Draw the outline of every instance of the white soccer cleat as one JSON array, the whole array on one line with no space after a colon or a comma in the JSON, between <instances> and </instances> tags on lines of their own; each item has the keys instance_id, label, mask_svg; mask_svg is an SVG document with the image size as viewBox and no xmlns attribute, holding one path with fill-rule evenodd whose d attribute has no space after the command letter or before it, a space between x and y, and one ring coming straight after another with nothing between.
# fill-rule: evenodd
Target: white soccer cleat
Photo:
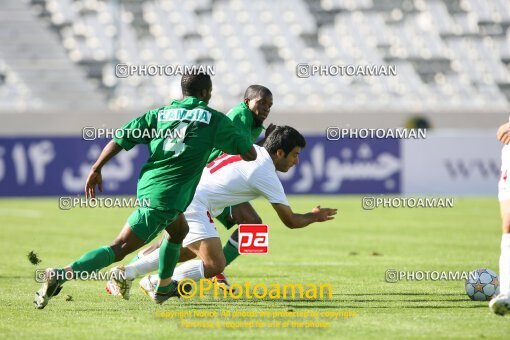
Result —
<instances>
[{"instance_id":1,"label":"white soccer cleat","mask_svg":"<svg viewBox=\"0 0 510 340\"><path fill-rule=\"evenodd\" d=\"M145 294L152 298L152 297L155 293L158 283L159 279L157 275L150 275L143 277L139 284L141 289L143 290Z\"/></svg>"},{"instance_id":2,"label":"white soccer cleat","mask_svg":"<svg viewBox=\"0 0 510 340\"><path fill-rule=\"evenodd\" d=\"M157 290L159 278L158 275L149 275L144 277L140 282L140 287L145 294L152 300L157 304L162 304L167 300L173 297L181 298L181 293L178 288L179 285L177 281L172 280L173 287L174 285L173 290L168 293L162 294L164 293L157 293ZM183 288L183 290L186 295L190 290L186 287Z\"/></svg>"},{"instance_id":3,"label":"white soccer cleat","mask_svg":"<svg viewBox=\"0 0 510 340\"><path fill-rule=\"evenodd\" d=\"M63 287L58 285L57 274L56 270L51 268L47 268L45 272L44 280L40 289L35 293L34 304L37 309L43 309L47 304L51 298L59 294L62 288Z\"/></svg>"},{"instance_id":4,"label":"white soccer cleat","mask_svg":"<svg viewBox=\"0 0 510 340\"><path fill-rule=\"evenodd\" d=\"M114 296L119 296L121 295L117 285L111 280L108 280L105 288L107 293Z\"/></svg>"},{"instance_id":5,"label":"white soccer cleat","mask_svg":"<svg viewBox=\"0 0 510 340\"><path fill-rule=\"evenodd\" d=\"M508 295L503 294L499 294L490 301L489 306L490 310L494 313L498 315L503 316L509 313L510 313L510 299Z\"/></svg>"},{"instance_id":6,"label":"white soccer cleat","mask_svg":"<svg viewBox=\"0 0 510 340\"><path fill-rule=\"evenodd\" d=\"M129 300L130 296L130 291L132 284L132 280L127 280L126 277L125 270L123 266L118 266L120 267L115 267L110 270L110 279L107 283L107 289L112 295L116 296L120 295L124 300Z\"/></svg>"}]
</instances>

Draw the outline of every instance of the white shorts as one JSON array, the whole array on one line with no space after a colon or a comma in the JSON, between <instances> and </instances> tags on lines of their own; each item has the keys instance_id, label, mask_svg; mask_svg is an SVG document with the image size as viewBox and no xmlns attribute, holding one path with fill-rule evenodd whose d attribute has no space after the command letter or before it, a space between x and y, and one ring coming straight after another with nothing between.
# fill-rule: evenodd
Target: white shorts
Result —
<instances>
[{"instance_id":1,"label":"white shorts","mask_svg":"<svg viewBox=\"0 0 510 340\"><path fill-rule=\"evenodd\" d=\"M502 150L502 154L501 158L502 162L501 167L501 172L500 179L498 185L498 195L499 201L510 200L510 145L505 145Z\"/></svg>"},{"instance_id":2,"label":"white shorts","mask_svg":"<svg viewBox=\"0 0 510 340\"><path fill-rule=\"evenodd\" d=\"M189 231L182 243L182 246L185 247L190 244L200 240L216 237L220 237L211 216L207 210L198 210L194 211L186 212L184 214L189 226Z\"/></svg>"}]
</instances>

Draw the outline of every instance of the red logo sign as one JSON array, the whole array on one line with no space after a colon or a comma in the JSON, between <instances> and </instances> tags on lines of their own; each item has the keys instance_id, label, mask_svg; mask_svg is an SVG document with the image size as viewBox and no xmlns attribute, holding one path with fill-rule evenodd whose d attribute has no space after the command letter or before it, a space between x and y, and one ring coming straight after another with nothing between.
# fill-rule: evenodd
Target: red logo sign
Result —
<instances>
[{"instance_id":1,"label":"red logo sign","mask_svg":"<svg viewBox=\"0 0 510 340\"><path fill-rule=\"evenodd\" d=\"M241 224L239 227L239 254L268 254L268 225L260 224Z\"/></svg>"}]
</instances>

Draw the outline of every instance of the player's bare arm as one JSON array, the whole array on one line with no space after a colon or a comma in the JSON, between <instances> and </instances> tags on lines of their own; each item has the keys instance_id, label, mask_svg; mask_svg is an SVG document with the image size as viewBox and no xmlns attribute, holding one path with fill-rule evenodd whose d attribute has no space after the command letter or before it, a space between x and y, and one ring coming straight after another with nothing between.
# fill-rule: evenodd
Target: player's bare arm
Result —
<instances>
[{"instance_id":1,"label":"player's bare arm","mask_svg":"<svg viewBox=\"0 0 510 340\"><path fill-rule=\"evenodd\" d=\"M327 208L320 208L320 206L314 207L310 213L302 214L294 213L290 207L286 205L282 204L272 204L282 222L289 228L292 229L302 228L307 226L312 223L317 222L323 222L328 221L334 219L333 216L337 214L337 209Z\"/></svg>"},{"instance_id":2,"label":"player's bare arm","mask_svg":"<svg viewBox=\"0 0 510 340\"><path fill-rule=\"evenodd\" d=\"M105 164L122 150L122 147L113 140L111 140L104 148L99 156L97 160L92 167L87 179L85 187L85 194L86 198L95 198L95 189L96 184L100 192L102 192L102 182L101 169Z\"/></svg>"}]
</instances>

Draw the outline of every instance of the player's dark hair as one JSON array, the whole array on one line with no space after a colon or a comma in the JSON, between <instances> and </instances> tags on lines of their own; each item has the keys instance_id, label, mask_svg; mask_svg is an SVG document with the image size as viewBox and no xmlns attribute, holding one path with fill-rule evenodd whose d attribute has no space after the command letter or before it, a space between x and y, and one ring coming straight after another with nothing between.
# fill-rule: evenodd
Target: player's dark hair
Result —
<instances>
[{"instance_id":1,"label":"player's dark hair","mask_svg":"<svg viewBox=\"0 0 510 340\"><path fill-rule=\"evenodd\" d=\"M181 88L183 96L194 96L196 97L200 95L203 90L208 90L212 87L212 83L210 75L198 72L194 74L184 74L181 79Z\"/></svg>"},{"instance_id":2,"label":"player's dark hair","mask_svg":"<svg viewBox=\"0 0 510 340\"><path fill-rule=\"evenodd\" d=\"M246 90L244 95L244 99L249 99L249 100L257 98L263 98L267 96L272 96L271 92L268 88L261 85L250 85Z\"/></svg>"},{"instance_id":3,"label":"player's dark hair","mask_svg":"<svg viewBox=\"0 0 510 340\"><path fill-rule=\"evenodd\" d=\"M267 137L263 145L266 150L271 154L275 154L278 149L282 149L286 156L296 147L304 148L306 144L305 138L295 129L289 126L277 126L273 132Z\"/></svg>"}]
</instances>

